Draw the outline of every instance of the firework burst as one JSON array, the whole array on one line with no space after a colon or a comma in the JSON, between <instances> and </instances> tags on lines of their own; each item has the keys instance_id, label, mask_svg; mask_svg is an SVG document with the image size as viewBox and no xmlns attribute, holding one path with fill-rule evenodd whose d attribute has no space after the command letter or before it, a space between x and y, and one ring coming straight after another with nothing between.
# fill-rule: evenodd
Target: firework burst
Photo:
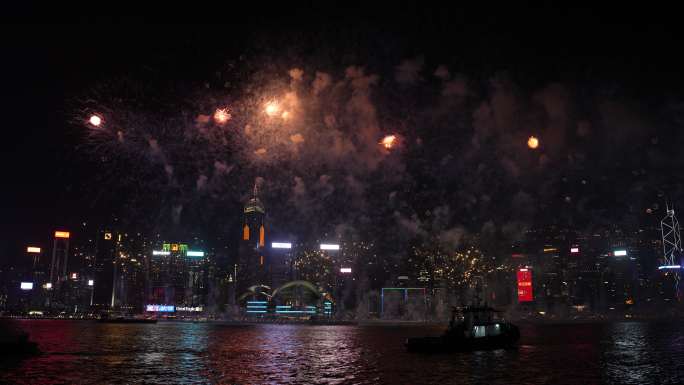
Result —
<instances>
[{"instance_id":1,"label":"firework burst","mask_svg":"<svg viewBox=\"0 0 684 385\"><path fill-rule=\"evenodd\" d=\"M228 108L217 108L213 116L214 120L217 124L222 125L226 124L232 117L232 116L229 111Z\"/></svg>"}]
</instances>

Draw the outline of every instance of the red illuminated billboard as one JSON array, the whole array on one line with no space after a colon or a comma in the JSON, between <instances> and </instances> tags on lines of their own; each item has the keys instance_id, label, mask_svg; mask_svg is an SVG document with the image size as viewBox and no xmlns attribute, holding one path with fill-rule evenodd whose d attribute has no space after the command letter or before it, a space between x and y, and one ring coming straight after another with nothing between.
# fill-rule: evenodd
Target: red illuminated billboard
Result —
<instances>
[{"instance_id":1,"label":"red illuminated billboard","mask_svg":"<svg viewBox=\"0 0 684 385\"><path fill-rule=\"evenodd\" d=\"M530 269L526 268L521 268L517 270L518 293L518 298L519 302L528 302L533 301L532 278L532 273Z\"/></svg>"}]
</instances>

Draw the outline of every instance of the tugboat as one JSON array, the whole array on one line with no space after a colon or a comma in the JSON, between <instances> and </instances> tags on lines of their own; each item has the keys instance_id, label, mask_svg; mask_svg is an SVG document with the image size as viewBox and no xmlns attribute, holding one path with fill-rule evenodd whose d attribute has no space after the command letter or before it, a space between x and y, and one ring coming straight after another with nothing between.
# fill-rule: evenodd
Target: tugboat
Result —
<instances>
[{"instance_id":1,"label":"tugboat","mask_svg":"<svg viewBox=\"0 0 684 385\"><path fill-rule=\"evenodd\" d=\"M448 328L442 336L436 337L427 337L407 338L406 347L410 352L441 353L514 348L520 336L518 327L496 316L500 312L484 304L480 304L479 298L476 296L475 304L461 309L453 307L451 320Z\"/></svg>"}]
</instances>

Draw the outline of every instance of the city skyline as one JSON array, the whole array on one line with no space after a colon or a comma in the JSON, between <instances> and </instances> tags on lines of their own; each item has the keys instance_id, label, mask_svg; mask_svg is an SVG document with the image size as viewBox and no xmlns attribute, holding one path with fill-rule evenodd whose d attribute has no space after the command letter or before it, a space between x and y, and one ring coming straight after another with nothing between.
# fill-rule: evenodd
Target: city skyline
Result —
<instances>
[{"instance_id":1,"label":"city skyline","mask_svg":"<svg viewBox=\"0 0 684 385\"><path fill-rule=\"evenodd\" d=\"M214 317L250 315L250 301L261 301L256 316L291 315L301 310L284 310L284 306L311 304L323 312L322 302L313 298L283 297L277 300L269 296L297 282L308 285L330 305L325 314L331 317L431 317L443 318L448 305L463 303L477 284L483 284L485 298L512 314L536 313L556 317L603 315L641 317L656 309L667 312L675 311L679 298L676 273L671 272L681 255L681 245L676 246L670 259L662 241L669 237L668 229L679 235L679 227L664 223L628 232L616 225L588 232L557 225L527 230L523 239L507 246L508 252L502 256L479 240L454 249L417 243L408 255L397 260L384 258L372 239L359 240L321 236L314 242L269 234L265 206L254 187L251 197L245 201L243 215L245 227L234 234L245 244L236 250L211 246L205 240L194 237L185 242L155 234L128 233L123 229L92 229L89 235L68 229L55 230L52 248L34 244L27 246L25 263L3 271L2 308L10 312L39 311L46 314L67 310L76 314L107 311L142 312L152 314L201 314ZM407 288L422 288L424 305L408 302L404 305L389 294ZM408 309L429 305L415 315ZM268 288L262 293L251 288L256 284ZM149 311L165 305L169 309Z\"/></svg>"},{"instance_id":2,"label":"city skyline","mask_svg":"<svg viewBox=\"0 0 684 385\"><path fill-rule=\"evenodd\" d=\"M473 38L455 41L460 50L442 49L435 36L468 18L457 12L448 21L429 11L421 16L436 23L412 38L409 32L396 32L408 16L397 18L386 31L369 24L355 26L343 19L338 33L314 24L305 30L323 32L323 36L305 33L295 46L281 43L299 34L262 19L244 41L228 43L224 50L216 27L201 27L194 36L140 25L116 33L101 29L72 41L50 37L38 44L35 32L21 37L37 50L11 47L18 55L25 54L30 65L25 69L8 62L8 73L27 73L26 81L56 86L38 94L38 101L58 102L35 127L9 133L18 146L4 153L3 165L22 164L26 169L7 168L8 180L17 180L22 192L3 191L7 214L2 221L4 238L0 250L8 261L20 257L25 244L50 242L48 234L56 228L74 228L83 222L106 226L115 217L137 231L183 235L189 232L210 240L232 234L241 224L240 210L251 185L257 180L268 203L272 229L293 235L328 226L323 233L375 232L389 257L404 255L411 248L403 241L438 231L454 241L491 230L507 244L528 228L552 223L580 228L617 223L632 229L661 219L666 198L676 207L684 200L679 175L677 76L671 76L678 63L652 47L646 69L629 45L674 41L666 26L654 26L643 34L622 23L605 32L594 16L581 14L587 24L581 32L571 27L573 12L554 27L542 22L562 45L549 38L536 44L509 46L507 41L531 37L526 31L515 30L510 38L479 33L508 30L509 23L464 23ZM7 102L21 111L8 117L17 128L34 108L21 88ZM202 130L213 131L227 129L236 143L201 142ZM88 75L67 84L52 79L49 72L37 71L46 56L60 80L82 72ZM284 137L267 134L251 139L244 127L265 127L276 123ZM101 130L121 128L99 137L88 119L97 115ZM306 53L322 39L335 43L316 54ZM363 38L368 34L381 34L386 47ZM106 47L94 54L79 47L91 47L96 40ZM138 98L145 86L157 91L154 98ZM47 53L62 48L74 54L56 57ZM209 53L199 61L191 54L193 49ZM195 48L174 50L176 40ZM341 95L326 94L335 83ZM553 55L566 50L572 54L561 59ZM177 139L192 131L192 142ZM296 95L300 104L297 108L287 94ZM230 26L239 35L245 24ZM619 67L614 65L615 56L625 58ZM148 40L135 42L141 30ZM172 39L156 39L168 31ZM167 57L173 57L174 66L165 65ZM531 136L536 140L534 148L527 146ZM421 95L417 103L406 95ZM260 46L246 54L244 47ZM537 48L548 55L533 55Z\"/></svg>"},{"instance_id":3,"label":"city skyline","mask_svg":"<svg viewBox=\"0 0 684 385\"><path fill-rule=\"evenodd\" d=\"M432 384L465 383L502 384L683 384L684 255L679 219L684 213L684 89L681 16L670 7L647 4L598 6L502 4L473 5L363 2L182 4L181 13L173 5L33 4L29 1L4 5L0 25L2 133L0 207L0 383Z\"/></svg>"}]
</instances>

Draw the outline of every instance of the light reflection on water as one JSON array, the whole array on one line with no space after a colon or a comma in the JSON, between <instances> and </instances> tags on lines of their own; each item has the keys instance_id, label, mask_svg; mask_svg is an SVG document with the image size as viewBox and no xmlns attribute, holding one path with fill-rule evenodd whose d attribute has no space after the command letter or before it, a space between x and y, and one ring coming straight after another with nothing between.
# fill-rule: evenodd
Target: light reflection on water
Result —
<instances>
[{"instance_id":1,"label":"light reflection on water","mask_svg":"<svg viewBox=\"0 0 684 385\"><path fill-rule=\"evenodd\" d=\"M522 383L528 384L661 383L684 383L684 333L674 324L627 323L583 325L521 325L522 340L519 349L447 355L417 355L407 353L402 345L406 337L439 333L439 327L378 327L279 325L230 326L217 324L159 323L155 325L101 324L85 321L21 321L21 325L39 345L44 355L19 361L3 362L0 367L0 382L40 384L57 383L142 383L311 384L416 384L427 383L450 384L499 384Z\"/></svg>"},{"instance_id":2,"label":"light reflection on water","mask_svg":"<svg viewBox=\"0 0 684 385\"><path fill-rule=\"evenodd\" d=\"M684 380L684 336L678 323L620 323L611 325L606 336L604 357L606 382L626 384L642 384L647 383L670 384L681 384Z\"/></svg>"}]
</instances>

